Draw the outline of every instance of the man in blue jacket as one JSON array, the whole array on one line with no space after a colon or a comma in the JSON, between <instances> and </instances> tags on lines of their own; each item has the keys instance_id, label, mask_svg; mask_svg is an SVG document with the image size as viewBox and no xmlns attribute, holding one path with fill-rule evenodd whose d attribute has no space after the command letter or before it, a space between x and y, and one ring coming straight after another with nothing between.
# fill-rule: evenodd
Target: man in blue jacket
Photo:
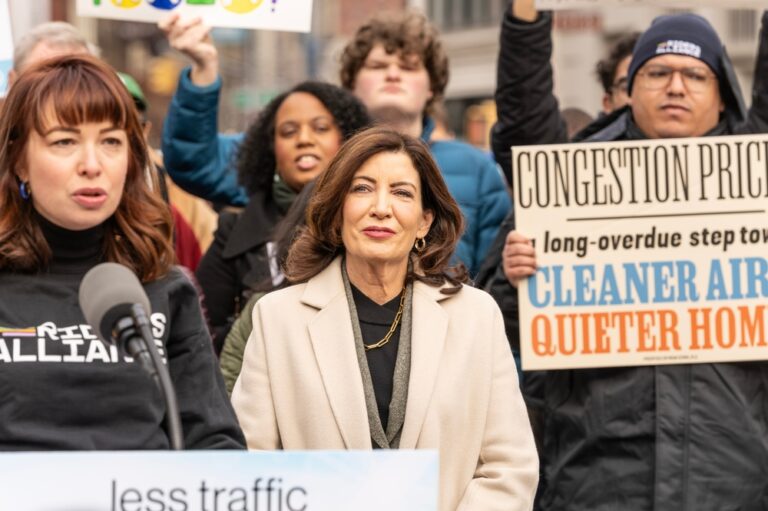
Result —
<instances>
[{"instance_id":1,"label":"man in blue jacket","mask_svg":"<svg viewBox=\"0 0 768 511\"><path fill-rule=\"evenodd\" d=\"M467 222L467 228L458 246L456 256L475 275L511 204L504 180L496 165L484 153L462 142L429 140L435 125L427 113L430 105L442 97L448 78L448 61L435 29L421 14L410 13L391 18L374 18L362 25L344 51L341 73L343 85L353 91L368 108L376 121L423 140L428 143L451 192L461 207ZM162 147L167 169L174 181L187 191L218 203L244 205L248 199L246 192L238 185L234 160L242 135L221 135L217 127L218 101L222 82L218 72L218 55L207 27L198 19L185 20L172 16L160 24L172 46L190 57L194 64L182 72L177 91L172 100L165 123Z\"/></svg>"}]
</instances>

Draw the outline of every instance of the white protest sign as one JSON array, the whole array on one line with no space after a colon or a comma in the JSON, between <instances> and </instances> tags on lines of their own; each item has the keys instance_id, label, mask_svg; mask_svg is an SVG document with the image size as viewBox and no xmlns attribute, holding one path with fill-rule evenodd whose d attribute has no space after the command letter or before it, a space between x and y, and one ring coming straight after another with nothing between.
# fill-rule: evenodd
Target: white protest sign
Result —
<instances>
[{"instance_id":1,"label":"white protest sign","mask_svg":"<svg viewBox=\"0 0 768 511\"><path fill-rule=\"evenodd\" d=\"M0 0L0 97L4 96L6 90L8 85L8 74L12 67L13 61L13 43L11 30L9 5L7 0Z\"/></svg>"},{"instance_id":2,"label":"white protest sign","mask_svg":"<svg viewBox=\"0 0 768 511\"><path fill-rule=\"evenodd\" d=\"M519 286L522 367L527 370L768 360L768 135L515 147L512 151L516 229L534 240L538 272Z\"/></svg>"},{"instance_id":3,"label":"white protest sign","mask_svg":"<svg viewBox=\"0 0 768 511\"><path fill-rule=\"evenodd\" d=\"M730 9L743 8L752 8L759 9L768 8L768 1L764 0L729 0L725 2L722 0L535 0L536 9L547 10L596 8L606 6L651 6L673 8L690 8L710 6L713 7L721 7Z\"/></svg>"},{"instance_id":4,"label":"white protest sign","mask_svg":"<svg viewBox=\"0 0 768 511\"><path fill-rule=\"evenodd\" d=\"M438 490L438 457L436 451L389 450L385 451L291 451L81 452L16 453L0 454L0 509L18 511L235 511L357 511L436 511Z\"/></svg>"},{"instance_id":5,"label":"white protest sign","mask_svg":"<svg viewBox=\"0 0 768 511\"><path fill-rule=\"evenodd\" d=\"M259 29L302 32L309 32L311 27L312 0L77 0L77 12L79 16L126 20L127 21L157 22L173 12L181 13L185 16L200 16L209 26Z\"/></svg>"}]
</instances>

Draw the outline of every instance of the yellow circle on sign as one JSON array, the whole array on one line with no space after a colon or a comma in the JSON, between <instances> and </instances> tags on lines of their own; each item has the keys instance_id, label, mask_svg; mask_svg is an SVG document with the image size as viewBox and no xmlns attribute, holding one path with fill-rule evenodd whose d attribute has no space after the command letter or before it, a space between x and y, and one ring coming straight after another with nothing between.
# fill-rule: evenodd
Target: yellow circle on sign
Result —
<instances>
[{"instance_id":1,"label":"yellow circle on sign","mask_svg":"<svg viewBox=\"0 0 768 511\"><path fill-rule=\"evenodd\" d=\"M129 9L137 7L141 4L141 0L112 0L112 4L120 8Z\"/></svg>"},{"instance_id":2,"label":"yellow circle on sign","mask_svg":"<svg viewBox=\"0 0 768 511\"><path fill-rule=\"evenodd\" d=\"M223 0L223 5L226 10L236 13L241 14L247 13L252 11L259 7L263 2L263 0Z\"/></svg>"}]
</instances>

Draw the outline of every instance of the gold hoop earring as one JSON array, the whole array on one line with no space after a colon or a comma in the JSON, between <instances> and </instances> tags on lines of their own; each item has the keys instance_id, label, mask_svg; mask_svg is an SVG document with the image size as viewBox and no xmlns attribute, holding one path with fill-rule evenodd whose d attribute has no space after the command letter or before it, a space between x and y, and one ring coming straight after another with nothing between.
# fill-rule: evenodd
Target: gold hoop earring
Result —
<instances>
[{"instance_id":1,"label":"gold hoop earring","mask_svg":"<svg viewBox=\"0 0 768 511\"><path fill-rule=\"evenodd\" d=\"M417 239L414 245L414 250L415 248L416 252L420 253L424 251L426 247L426 241L424 237L420 238L417 238Z\"/></svg>"}]
</instances>

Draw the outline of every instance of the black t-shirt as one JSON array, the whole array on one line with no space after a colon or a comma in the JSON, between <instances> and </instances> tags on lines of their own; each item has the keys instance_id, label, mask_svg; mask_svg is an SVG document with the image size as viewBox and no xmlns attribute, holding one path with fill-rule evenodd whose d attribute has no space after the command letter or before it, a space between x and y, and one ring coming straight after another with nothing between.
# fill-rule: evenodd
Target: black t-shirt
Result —
<instances>
[{"instance_id":1,"label":"black t-shirt","mask_svg":"<svg viewBox=\"0 0 768 511\"><path fill-rule=\"evenodd\" d=\"M0 271L0 394L0 450L114 450L169 449L169 441L165 428L165 405L154 382L118 347L99 339L84 319L78 299L80 281L87 270L100 261L104 230L68 231L39 220L54 257L48 270L35 275ZM197 295L191 282L175 267L167 276L144 285L152 307L150 318L153 336L161 354L166 361L177 393L186 448L244 448L244 440L227 397L201 314Z\"/></svg>"}]
</instances>

